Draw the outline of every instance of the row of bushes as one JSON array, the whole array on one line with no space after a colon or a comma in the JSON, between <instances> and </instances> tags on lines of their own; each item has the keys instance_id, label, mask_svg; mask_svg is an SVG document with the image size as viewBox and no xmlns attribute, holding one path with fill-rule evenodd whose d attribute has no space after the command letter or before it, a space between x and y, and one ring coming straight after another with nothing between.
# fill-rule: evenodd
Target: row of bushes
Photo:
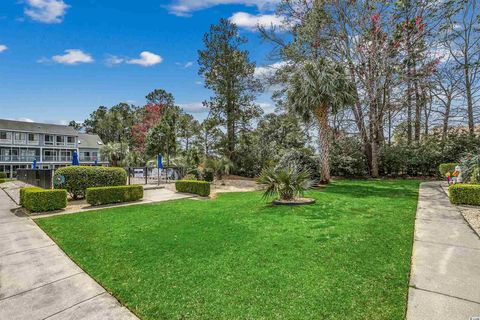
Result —
<instances>
[{"instance_id":1,"label":"row of bushes","mask_svg":"<svg viewBox=\"0 0 480 320\"><path fill-rule=\"evenodd\" d=\"M201 196L206 197L210 195L210 183L206 181L188 180L179 180L175 182L176 191L177 190L178 192L191 193L196 194Z\"/></svg>"},{"instance_id":2,"label":"row of bushes","mask_svg":"<svg viewBox=\"0 0 480 320\"><path fill-rule=\"evenodd\" d=\"M48 190L37 187L29 187L20 189L20 204L32 212L43 212L57 210L65 208L67 205L67 190Z\"/></svg>"},{"instance_id":3,"label":"row of bushes","mask_svg":"<svg viewBox=\"0 0 480 320\"><path fill-rule=\"evenodd\" d=\"M65 208L67 205L67 190L59 189L48 190L37 187L28 187L20 189L20 204L32 212L44 212L57 210ZM88 203L92 205L99 205L135 201L143 198L143 187L139 185L132 185L128 186L99 187L91 188L87 188L86 194Z\"/></svg>"},{"instance_id":4,"label":"row of bushes","mask_svg":"<svg viewBox=\"0 0 480 320\"><path fill-rule=\"evenodd\" d=\"M127 179L127 173L123 168L113 167L85 166L72 166L60 168L55 172L54 179L54 184L55 188L67 190L73 199L83 198L85 196L87 188L95 187L118 186L122 186L126 185Z\"/></svg>"},{"instance_id":5,"label":"row of bushes","mask_svg":"<svg viewBox=\"0 0 480 320\"><path fill-rule=\"evenodd\" d=\"M451 203L455 204L474 205L480 205L480 185L470 184L457 184L449 186L449 195Z\"/></svg>"},{"instance_id":6,"label":"row of bushes","mask_svg":"<svg viewBox=\"0 0 480 320\"><path fill-rule=\"evenodd\" d=\"M88 204L95 205L99 205L115 203L127 202L139 200L143 198L144 192L143 187L139 185L130 185L128 186L99 187L89 188L86 191L86 199Z\"/></svg>"}]
</instances>

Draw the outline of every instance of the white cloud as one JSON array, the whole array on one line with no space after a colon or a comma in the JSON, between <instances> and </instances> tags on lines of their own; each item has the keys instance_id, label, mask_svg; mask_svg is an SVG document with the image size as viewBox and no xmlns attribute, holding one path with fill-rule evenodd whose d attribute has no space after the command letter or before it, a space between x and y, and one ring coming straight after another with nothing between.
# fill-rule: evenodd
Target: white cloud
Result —
<instances>
[{"instance_id":1,"label":"white cloud","mask_svg":"<svg viewBox=\"0 0 480 320\"><path fill-rule=\"evenodd\" d=\"M25 122L29 122L31 123L35 122L34 120L30 118L21 117L14 120Z\"/></svg>"},{"instance_id":2,"label":"white cloud","mask_svg":"<svg viewBox=\"0 0 480 320\"><path fill-rule=\"evenodd\" d=\"M258 104L262 110L266 113L271 113L275 111L275 106L270 103L266 102L258 102Z\"/></svg>"},{"instance_id":3,"label":"white cloud","mask_svg":"<svg viewBox=\"0 0 480 320\"><path fill-rule=\"evenodd\" d=\"M125 61L125 59L115 55L108 55L106 59L104 61L107 66L111 66L124 63Z\"/></svg>"},{"instance_id":4,"label":"white cloud","mask_svg":"<svg viewBox=\"0 0 480 320\"><path fill-rule=\"evenodd\" d=\"M0 53L6 51L8 48L6 45L0 44Z\"/></svg>"},{"instance_id":5,"label":"white cloud","mask_svg":"<svg viewBox=\"0 0 480 320\"><path fill-rule=\"evenodd\" d=\"M65 50L65 54L61 55L57 55L53 56L51 60L56 63L74 65L81 63L89 63L94 62L94 60L90 54L86 53L81 50L77 49L67 49L69 50ZM41 63L49 61L48 60L48 59L43 58L37 61Z\"/></svg>"},{"instance_id":6,"label":"white cloud","mask_svg":"<svg viewBox=\"0 0 480 320\"><path fill-rule=\"evenodd\" d=\"M228 19L233 23L235 23L238 27L246 29L252 31L256 31L258 28L260 26L268 28L272 26L277 27L281 27L284 19L279 16L271 14L264 14L254 15L244 12L238 12L234 14Z\"/></svg>"},{"instance_id":7,"label":"white cloud","mask_svg":"<svg viewBox=\"0 0 480 320\"><path fill-rule=\"evenodd\" d=\"M193 66L193 62L191 61L187 62L184 66L184 68L189 68Z\"/></svg>"},{"instance_id":8,"label":"white cloud","mask_svg":"<svg viewBox=\"0 0 480 320\"><path fill-rule=\"evenodd\" d=\"M159 55L146 51L144 51L140 53L140 58L127 60L126 63L140 65L146 67L152 66L161 63L164 59Z\"/></svg>"},{"instance_id":9,"label":"white cloud","mask_svg":"<svg viewBox=\"0 0 480 320\"><path fill-rule=\"evenodd\" d=\"M26 0L26 6L24 9L24 13L32 19L39 22L48 23L61 23L66 12L69 7L63 0Z\"/></svg>"},{"instance_id":10,"label":"white cloud","mask_svg":"<svg viewBox=\"0 0 480 320\"><path fill-rule=\"evenodd\" d=\"M280 61L272 64L271 65L256 67L254 72L254 76L259 78L271 76L279 69L287 65L288 63L284 61Z\"/></svg>"},{"instance_id":11,"label":"white cloud","mask_svg":"<svg viewBox=\"0 0 480 320\"><path fill-rule=\"evenodd\" d=\"M206 112L209 110L205 107L204 107L202 102L193 102L195 103L191 103L179 104L179 105L185 112L192 113L199 113Z\"/></svg>"},{"instance_id":12,"label":"white cloud","mask_svg":"<svg viewBox=\"0 0 480 320\"><path fill-rule=\"evenodd\" d=\"M195 81L195 84L198 85L203 85L203 82L201 81Z\"/></svg>"},{"instance_id":13,"label":"white cloud","mask_svg":"<svg viewBox=\"0 0 480 320\"><path fill-rule=\"evenodd\" d=\"M191 16L192 12L205 9L211 7L219 5L237 4L249 6L256 6L260 10L273 9L275 5L280 1L278 0L172 0L170 5L167 5L166 7L170 13L179 16Z\"/></svg>"}]
</instances>

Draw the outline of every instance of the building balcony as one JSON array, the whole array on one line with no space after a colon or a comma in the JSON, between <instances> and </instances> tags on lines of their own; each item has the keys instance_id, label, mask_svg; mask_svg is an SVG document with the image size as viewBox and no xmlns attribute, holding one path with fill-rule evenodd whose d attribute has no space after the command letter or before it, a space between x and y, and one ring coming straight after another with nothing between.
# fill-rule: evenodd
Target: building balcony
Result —
<instances>
[{"instance_id":1,"label":"building balcony","mask_svg":"<svg viewBox=\"0 0 480 320\"><path fill-rule=\"evenodd\" d=\"M0 155L0 162L32 162L35 160L40 161L40 156L27 156L7 155Z\"/></svg>"},{"instance_id":2,"label":"building balcony","mask_svg":"<svg viewBox=\"0 0 480 320\"><path fill-rule=\"evenodd\" d=\"M104 158L96 156L80 156L79 159L80 162L94 162L96 161L101 162L105 162L109 161Z\"/></svg>"},{"instance_id":3,"label":"building balcony","mask_svg":"<svg viewBox=\"0 0 480 320\"><path fill-rule=\"evenodd\" d=\"M43 158L43 162L72 162L72 156L44 156Z\"/></svg>"},{"instance_id":4,"label":"building balcony","mask_svg":"<svg viewBox=\"0 0 480 320\"><path fill-rule=\"evenodd\" d=\"M0 144L8 145L12 144L12 139L0 139Z\"/></svg>"}]
</instances>

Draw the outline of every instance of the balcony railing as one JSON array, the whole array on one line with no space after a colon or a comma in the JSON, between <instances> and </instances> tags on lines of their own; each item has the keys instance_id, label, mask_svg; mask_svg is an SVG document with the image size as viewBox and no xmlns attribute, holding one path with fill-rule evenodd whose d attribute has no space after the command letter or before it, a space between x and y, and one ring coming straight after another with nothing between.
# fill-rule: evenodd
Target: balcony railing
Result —
<instances>
[{"instance_id":1,"label":"balcony railing","mask_svg":"<svg viewBox=\"0 0 480 320\"><path fill-rule=\"evenodd\" d=\"M7 155L0 155L0 162L32 162L35 160L40 161L40 156L27 156Z\"/></svg>"},{"instance_id":2,"label":"balcony railing","mask_svg":"<svg viewBox=\"0 0 480 320\"><path fill-rule=\"evenodd\" d=\"M0 139L0 144L12 144L12 139Z\"/></svg>"},{"instance_id":3,"label":"balcony railing","mask_svg":"<svg viewBox=\"0 0 480 320\"><path fill-rule=\"evenodd\" d=\"M93 162L97 160L99 162L104 162L108 161L107 159L103 157L93 156L80 156L79 159L80 162Z\"/></svg>"},{"instance_id":4,"label":"balcony railing","mask_svg":"<svg viewBox=\"0 0 480 320\"><path fill-rule=\"evenodd\" d=\"M43 162L71 162L72 160L72 156L44 156L43 158Z\"/></svg>"}]
</instances>

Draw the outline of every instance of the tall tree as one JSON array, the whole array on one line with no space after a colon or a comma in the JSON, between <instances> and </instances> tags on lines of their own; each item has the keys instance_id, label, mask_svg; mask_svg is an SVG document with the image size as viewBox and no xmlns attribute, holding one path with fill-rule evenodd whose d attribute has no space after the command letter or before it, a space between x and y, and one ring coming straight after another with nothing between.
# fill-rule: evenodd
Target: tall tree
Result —
<instances>
[{"instance_id":1,"label":"tall tree","mask_svg":"<svg viewBox=\"0 0 480 320\"><path fill-rule=\"evenodd\" d=\"M219 154L220 148L220 142L223 140L224 134L218 127L218 121L214 118L208 117L201 122L199 131L198 140L200 145L200 149L203 150L203 155L206 157L210 157Z\"/></svg>"},{"instance_id":2,"label":"tall tree","mask_svg":"<svg viewBox=\"0 0 480 320\"><path fill-rule=\"evenodd\" d=\"M198 121L190 114L182 112L179 117L178 126L178 132L179 138L183 140L183 146L185 151L188 152L191 146L195 141L193 141L198 135L200 129L200 125Z\"/></svg>"},{"instance_id":3,"label":"tall tree","mask_svg":"<svg viewBox=\"0 0 480 320\"><path fill-rule=\"evenodd\" d=\"M204 77L205 87L212 90L216 94L204 103L210 110L212 116L218 119L220 123L226 127L227 137L226 155L230 160L234 160L237 134L241 127L248 124L251 119L260 115L261 110L254 102L255 94L261 90L260 82L254 77L255 64L250 61L248 52L240 48L247 42L246 38L240 36L236 25L232 23L227 19L220 19L219 23L210 27L210 31L204 35L204 49L198 51L199 74Z\"/></svg>"},{"instance_id":4,"label":"tall tree","mask_svg":"<svg viewBox=\"0 0 480 320\"><path fill-rule=\"evenodd\" d=\"M176 155L178 148L178 123L181 112L180 108L173 106L165 108L159 122L152 128L148 132L146 139L146 147L145 151L148 156L153 157L159 153L163 155L167 162L168 166L172 157Z\"/></svg>"},{"instance_id":5,"label":"tall tree","mask_svg":"<svg viewBox=\"0 0 480 320\"><path fill-rule=\"evenodd\" d=\"M321 182L326 183L330 181L329 151L330 149L330 129L328 118L330 113L334 113L340 109L354 103L354 88L344 68L339 64L324 58L317 59L319 60L305 62L293 75L290 80L287 94L289 105L292 111L300 115L305 122L311 122L313 118L318 125L319 133L319 141L321 172L320 171Z\"/></svg>"},{"instance_id":6,"label":"tall tree","mask_svg":"<svg viewBox=\"0 0 480 320\"><path fill-rule=\"evenodd\" d=\"M444 26L445 34L444 44L448 49L453 61L456 65L463 75L461 83L462 93L467 105L466 113L468 122L468 126L470 134L474 135L475 117L475 106L480 100L480 1L476 0L465 0L461 1L457 1L458 7L452 14L448 16L448 23Z\"/></svg>"},{"instance_id":7,"label":"tall tree","mask_svg":"<svg viewBox=\"0 0 480 320\"><path fill-rule=\"evenodd\" d=\"M124 103L117 104L109 109L103 106L100 107L92 113L91 113L89 118L84 121L85 129L87 133L94 133L98 134L104 143L114 142L115 143L126 143L130 144L132 140L131 132L131 128L136 121L135 116L137 108L134 106Z\"/></svg>"},{"instance_id":8,"label":"tall tree","mask_svg":"<svg viewBox=\"0 0 480 320\"><path fill-rule=\"evenodd\" d=\"M73 120L69 122L68 126L73 128L78 131L80 131L81 130L83 126L82 123L79 123L74 120Z\"/></svg>"},{"instance_id":9,"label":"tall tree","mask_svg":"<svg viewBox=\"0 0 480 320\"><path fill-rule=\"evenodd\" d=\"M442 142L446 141L450 124L450 120L452 117L458 115L453 113L455 104L461 93L460 87L461 77L461 73L457 71L452 62L451 59L447 59L440 67L434 78L434 86L432 93L435 99L435 104L437 105L436 112L441 116L442 130Z\"/></svg>"},{"instance_id":10,"label":"tall tree","mask_svg":"<svg viewBox=\"0 0 480 320\"><path fill-rule=\"evenodd\" d=\"M164 105L170 106L174 105L174 98L172 94L168 92L163 89L156 89L146 95L147 104Z\"/></svg>"},{"instance_id":11,"label":"tall tree","mask_svg":"<svg viewBox=\"0 0 480 320\"><path fill-rule=\"evenodd\" d=\"M150 129L154 128L160 121L165 107L164 105L149 103L142 108L138 110L137 114L138 122L132 126L132 135L134 142L134 149L142 153L145 149L146 139Z\"/></svg>"}]
</instances>

